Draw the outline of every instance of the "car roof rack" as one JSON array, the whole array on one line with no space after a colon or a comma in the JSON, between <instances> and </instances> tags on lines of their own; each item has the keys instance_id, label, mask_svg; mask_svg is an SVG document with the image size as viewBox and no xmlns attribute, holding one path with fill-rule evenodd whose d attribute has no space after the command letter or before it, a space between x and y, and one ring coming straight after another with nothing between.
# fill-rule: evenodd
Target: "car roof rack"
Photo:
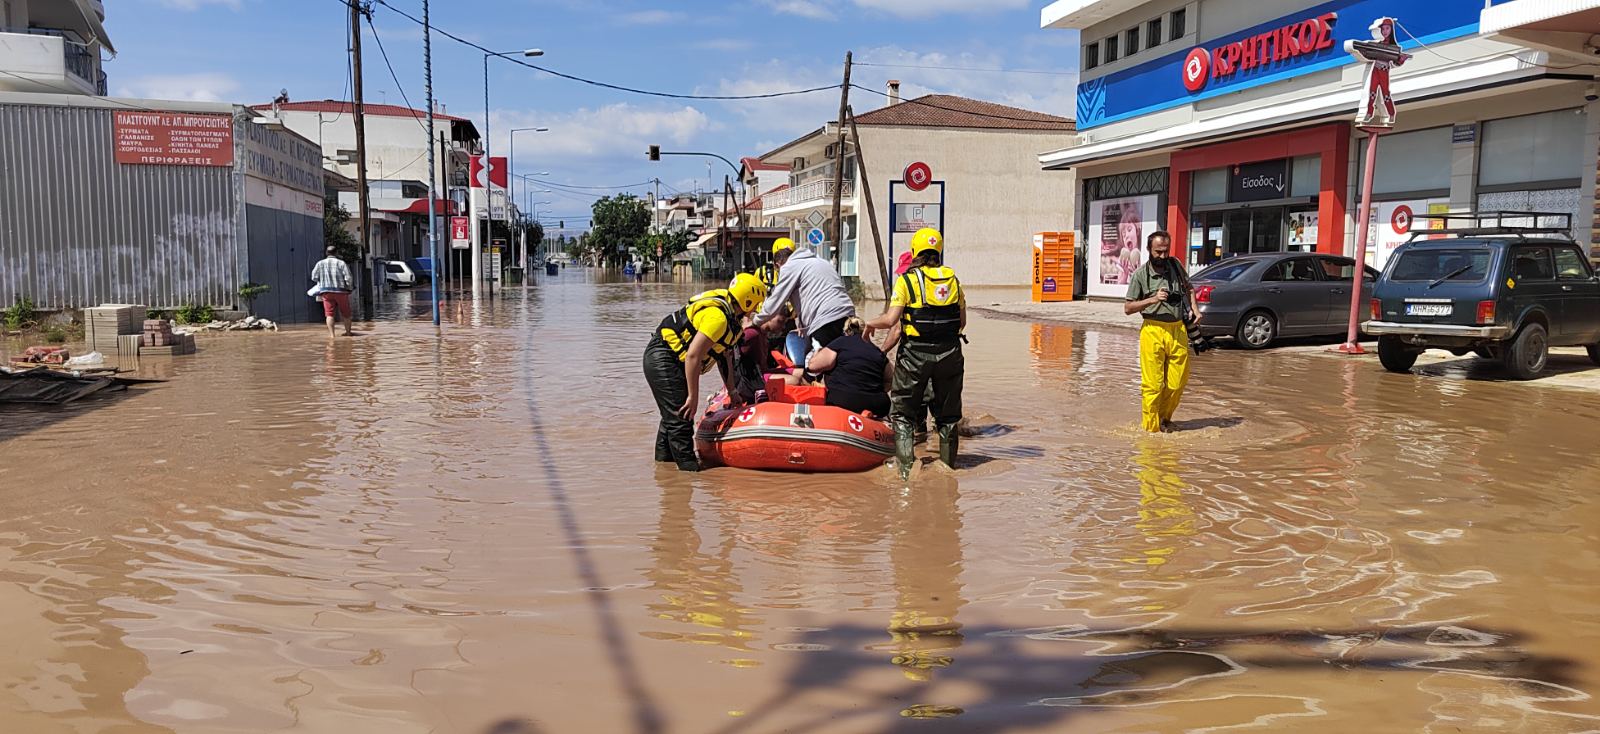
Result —
<instances>
[{"instance_id":1,"label":"car roof rack","mask_svg":"<svg viewBox=\"0 0 1600 734\"><path fill-rule=\"evenodd\" d=\"M1431 238L1442 235L1459 237L1557 235L1568 241L1572 240L1572 217L1571 213L1518 211L1484 211L1480 212L1458 212L1414 215L1408 242L1420 238Z\"/></svg>"}]
</instances>

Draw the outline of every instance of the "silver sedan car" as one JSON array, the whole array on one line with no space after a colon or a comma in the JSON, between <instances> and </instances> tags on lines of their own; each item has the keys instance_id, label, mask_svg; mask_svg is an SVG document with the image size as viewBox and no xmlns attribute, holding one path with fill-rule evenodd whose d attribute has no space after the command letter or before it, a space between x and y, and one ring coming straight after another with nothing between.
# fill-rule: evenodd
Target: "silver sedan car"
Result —
<instances>
[{"instance_id":1,"label":"silver sedan car","mask_svg":"<svg viewBox=\"0 0 1600 734\"><path fill-rule=\"evenodd\" d=\"M1355 261L1350 258L1314 253L1291 252L1239 256L1222 260L1191 276L1201 314L1200 328L1204 337L1231 336L1246 349L1262 349L1281 337L1344 334L1348 324ZM1367 266L1363 282L1362 304L1366 304L1378 272Z\"/></svg>"}]
</instances>

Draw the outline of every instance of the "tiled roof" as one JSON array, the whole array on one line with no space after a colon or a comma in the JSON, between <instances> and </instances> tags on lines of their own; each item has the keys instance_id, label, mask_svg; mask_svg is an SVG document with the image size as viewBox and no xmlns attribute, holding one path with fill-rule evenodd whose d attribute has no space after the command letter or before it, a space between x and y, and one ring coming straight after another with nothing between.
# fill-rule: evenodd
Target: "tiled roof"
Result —
<instances>
[{"instance_id":1,"label":"tiled roof","mask_svg":"<svg viewBox=\"0 0 1600 734\"><path fill-rule=\"evenodd\" d=\"M788 171L789 167L784 165L767 163L763 162L759 157L748 156L741 159L741 163L744 168L748 170L755 171L767 170L772 171Z\"/></svg>"},{"instance_id":2,"label":"tiled roof","mask_svg":"<svg viewBox=\"0 0 1600 734\"><path fill-rule=\"evenodd\" d=\"M290 111L336 113L348 113L352 111L352 102L337 100L316 100L318 101L292 102L279 105L279 110ZM427 112L397 105L367 103L363 105L365 114L377 116L425 118ZM435 119L454 121L467 121L465 118L435 112ZM272 110L272 104L257 104L250 107L256 110Z\"/></svg>"},{"instance_id":3,"label":"tiled roof","mask_svg":"<svg viewBox=\"0 0 1600 734\"><path fill-rule=\"evenodd\" d=\"M858 115L855 121L860 125L882 125L1060 131L1071 132L1075 130L1075 121L1071 119L953 95L929 94Z\"/></svg>"}]
</instances>

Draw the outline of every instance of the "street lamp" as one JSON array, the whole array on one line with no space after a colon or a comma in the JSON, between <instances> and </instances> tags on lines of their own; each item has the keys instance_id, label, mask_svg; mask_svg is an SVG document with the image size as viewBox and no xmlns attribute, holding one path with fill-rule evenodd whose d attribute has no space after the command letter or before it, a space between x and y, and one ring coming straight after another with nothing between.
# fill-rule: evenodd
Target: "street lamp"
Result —
<instances>
[{"instance_id":1,"label":"street lamp","mask_svg":"<svg viewBox=\"0 0 1600 734\"><path fill-rule=\"evenodd\" d=\"M542 127L528 127L512 129L508 136L509 140L510 154L508 158L508 173L515 176L515 134L519 132L534 132L539 133L548 132L550 128ZM521 256L521 266L526 275L528 267L528 254L524 246ZM514 193L508 190L508 196L514 200ZM511 184L510 176L508 177L508 188Z\"/></svg>"},{"instance_id":2,"label":"street lamp","mask_svg":"<svg viewBox=\"0 0 1600 734\"><path fill-rule=\"evenodd\" d=\"M538 57L543 55L543 49L532 48L520 51L485 52L483 58L485 115L483 137L483 154L485 171L491 170L490 132L491 118L490 95L488 63L490 58L497 57L503 58L519 53L525 57ZM473 290L475 299L480 293L484 279L482 269L482 245L481 241L472 248L472 263L474 271ZM486 195L489 201L489 230L492 236L492 197L488 194L492 189L492 175L486 183ZM491 278L489 296L493 296L493 282Z\"/></svg>"}]
</instances>

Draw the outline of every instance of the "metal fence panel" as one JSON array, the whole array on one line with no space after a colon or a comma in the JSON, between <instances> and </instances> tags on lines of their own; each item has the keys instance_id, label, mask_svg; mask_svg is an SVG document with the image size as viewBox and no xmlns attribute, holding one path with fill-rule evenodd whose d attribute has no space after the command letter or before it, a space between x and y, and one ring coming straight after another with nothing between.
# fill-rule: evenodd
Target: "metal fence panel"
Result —
<instances>
[{"instance_id":1,"label":"metal fence panel","mask_svg":"<svg viewBox=\"0 0 1600 734\"><path fill-rule=\"evenodd\" d=\"M0 103L0 304L9 304L18 296L30 298L42 310L86 307L108 302L139 303L162 309L192 303L226 306L233 303L243 257L238 231L233 167L118 164L114 159L113 109Z\"/></svg>"}]
</instances>

